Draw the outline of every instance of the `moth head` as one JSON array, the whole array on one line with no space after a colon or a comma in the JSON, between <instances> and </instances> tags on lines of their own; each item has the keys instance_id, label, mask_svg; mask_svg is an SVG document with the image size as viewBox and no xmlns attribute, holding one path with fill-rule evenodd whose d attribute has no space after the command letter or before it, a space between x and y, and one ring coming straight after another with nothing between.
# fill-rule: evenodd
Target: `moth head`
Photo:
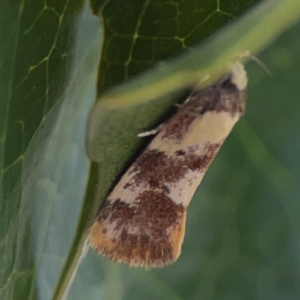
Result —
<instances>
[{"instance_id":1,"label":"moth head","mask_svg":"<svg viewBox=\"0 0 300 300\"><path fill-rule=\"evenodd\" d=\"M229 67L229 68L231 72L231 82L237 86L238 90L242 91L246 89L248 83L248 79L247 74L242 63L238 62L233 62Z\"/></svg>"}]
</instances>

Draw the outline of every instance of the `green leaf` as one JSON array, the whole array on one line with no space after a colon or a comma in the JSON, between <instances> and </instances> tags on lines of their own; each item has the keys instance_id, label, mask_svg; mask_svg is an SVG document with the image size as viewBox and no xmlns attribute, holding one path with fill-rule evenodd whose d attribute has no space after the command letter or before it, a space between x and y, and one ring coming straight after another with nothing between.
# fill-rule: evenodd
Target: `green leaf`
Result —
<instances>
[{"instance_id":1,"label":"green leaf","mask_svg":"<svg viewBox=\"0 0 300 300\"><path fill-rule=\"evenodd\" d=\"M136 19L130 13L131 2L106 1L93 3L93 9L102 13L105 33L98 82L98 94L164 59L186 48L193 48L194 54L168 64L163 63L149 74L103 96L96 125L100 128L98 134L101 138L88 140L88 149L98 155L92 159L101 161L98 183L98 165L92 163L90 167L85 155L84 143L87 115L95 97L96 75L100 50L100 35L99 22L79 0L52 2L29 1L18 3L6 0L0 7L0 36L1 40L0 63L1 84L0 89L0 149L1 179L0 194L1 214L0 299L62 299L80 256L88 225L92 221L98 207L124 167L135 157L137 147L146 142L136 139L136 133L153 126L167 117L175 93L209 72L213 81L232 57L241 51L250 50L255 54L283 32L299 17L299 5L297 1L271 1L265 3L249 15L246 10L255 2L241 1L205 2L203 6L210 5L203 17L184 15L178 28L192 27L181 31L179 37L184 37L189 32L195 32L181 48L171 25L164 26L165 34L158 26L144 41L155 41L153 56L143 58L150 46L139 44L143 38L133 38L138 24L145 20L144 30L156 28L149 10L149 18L141 18L141 13L148 13L142 3L149 3L167 16L168 9L158 9L161 2L135 1ZM299 237L297 233L299 214L297 181L299 174L297 155L297 99L299 71L297 28L293 28L268 50L262 58L275 75L269 77L254 65L249 66L249 103L246 118L227 141L192 202L188 215L187 232L182 255L177 263L165 269L148 272L111 263L91 251L81 265L68 299L209 299L273 299L277 297L298 299ZM244 19L194 49L194 42L203 40L216 30L244 12ZM122 34L114 35L115 29L125 28L131 19L133 23L122 44ZM201 1L181 1L192 6ZM98 195L94 198L95 187Z\"/></svg>"},{"instance_id":2,"label":"green leaf","mask_svg":"<svg viewBox=\"0 0 300 300\"><path fill-rule=\"evenodd\" d=\"M0 299L50 299L52 295L65 259L69 251L76 228L88 172L88 161L84 154L84 137L87 114L95 97L96 70L100 44L99 20L87 10L83 13L83 1L60 1L56 3L33 1L22 2L8 1L1 3L0 18L2 22L0 28L1 43L0 66L1 77L0 142L0 159L1 169L0 194L1 216L0 295Z\"/></svg>"},{"instance_id":3,"label":"green leaf","mask_svg":"<svg viewBox=\"0 0 300 300\"><path fill-rule=\"evenodd\" d=\"M147 69L155 64L185 50L195 49L195 44L203 41L221 27L233 21L258 2L258 0L250 1L218 1L202 0L176 1L135 0L133 6L131 1L117 0L111 1L91 0L92 8L103 20L103 26L105 33L105 39L103 44L100 71L101 75L98 80L98 93Z\"/></svg>"}]
</instances>

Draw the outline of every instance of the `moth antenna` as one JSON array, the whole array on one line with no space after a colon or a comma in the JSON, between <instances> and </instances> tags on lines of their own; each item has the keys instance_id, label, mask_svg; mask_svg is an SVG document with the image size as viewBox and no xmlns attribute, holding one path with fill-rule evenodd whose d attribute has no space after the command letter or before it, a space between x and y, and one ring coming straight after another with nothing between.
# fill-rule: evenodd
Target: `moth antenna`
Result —
<instances>
[{"instance_id":1,"label":"moth antenna","mask_svg":"<svg viewBox=\"0 0 300 300\"><path fill-rule=\"evenodd\" d=\"M255 62L261 67L262 67L269 76L273 75L272 74L270 70L265 63L263 63L260 59L255 56L251 54L249 50L245 51L244 53L237 56L239 61L242 57L247 57L249 58Z\"/></svg>"},{"instance_id":2,"label":"moth antenna","mask_svg":"<svg viewBox=\"0 0 300 300\"><path fill-rule=\"evenodd\" d=\"M264 69L266 73L270 76L272 75L271 71L270 70L261 60L256 57L252 55L249 55L250 60L251 59Z\"/></svg>"}]
</instances>

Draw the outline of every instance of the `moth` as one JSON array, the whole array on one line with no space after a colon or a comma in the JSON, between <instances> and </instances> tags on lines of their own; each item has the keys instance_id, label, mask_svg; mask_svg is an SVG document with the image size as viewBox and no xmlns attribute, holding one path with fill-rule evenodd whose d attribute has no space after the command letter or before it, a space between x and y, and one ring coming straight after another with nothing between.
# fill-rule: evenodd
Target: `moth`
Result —
<instances>
[{"instance_id":1,"label":"moth","mask_svg":"<svg viewBox=\"0 0 300 300\"><path fill-rule=\"evenodd\" d=\"M159 267L175 262L180 255L182 243L184 238L187 208L193 196L203 177L234 125L244 113L247 94L247 75L242 64L236 63L230 70L227 75L214 84L204 89L194 89L191 93L188 100L180 108L177 113L166 122L144 151L129 168L114 188L102 205L90 230L89 240L90 246L110 260L127 264L130 266L150 268Z\"/></svg>"}]
</instances>

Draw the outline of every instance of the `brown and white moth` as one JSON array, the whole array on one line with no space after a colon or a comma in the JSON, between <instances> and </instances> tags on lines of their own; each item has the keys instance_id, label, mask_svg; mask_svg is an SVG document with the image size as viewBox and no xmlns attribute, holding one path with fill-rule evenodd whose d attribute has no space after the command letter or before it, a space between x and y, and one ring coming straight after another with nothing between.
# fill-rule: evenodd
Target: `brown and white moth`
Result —
<instances>
[{"instance_id":1,"label":"brown and white moth","mask_svg":"<svg viewBox=\"0 0 300 300\"><path fill-rule=\"evenodd\" d=\"M185 231L186 211L191 199L209 166L226 138L240 117L244 113L247 94L247 76L242 64L236 64L231 69L229 74L210 87L200 90L194 90L191 94L188 101L179 109L177 113L166 122L153 140L122 177L101 207L90 232L89 243L96 251L102 253L106 258L133 266L140 266L148 268L160 267L176 261L180 254Z\"/></svg>"}]
</instances>

